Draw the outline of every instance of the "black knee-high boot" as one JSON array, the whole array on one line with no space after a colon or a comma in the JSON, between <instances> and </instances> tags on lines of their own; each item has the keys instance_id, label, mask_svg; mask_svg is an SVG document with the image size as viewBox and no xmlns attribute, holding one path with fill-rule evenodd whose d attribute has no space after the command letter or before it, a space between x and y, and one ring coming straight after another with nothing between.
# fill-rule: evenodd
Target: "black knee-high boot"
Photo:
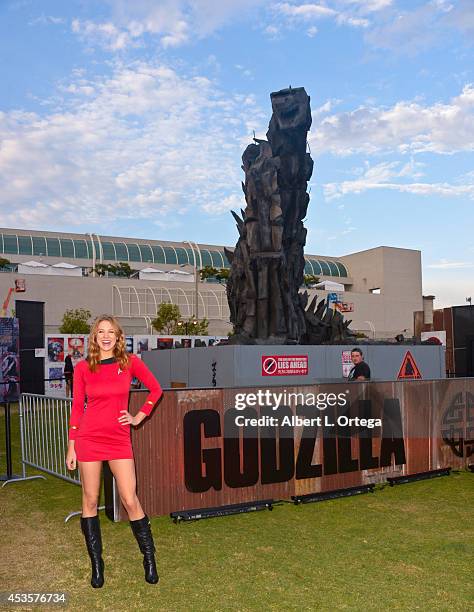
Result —
<instances>
[{"instance_id":1,"label":"black knee-high boot","mask_svg":"<svg viewBox=\"0 0 474 612\"><path fill-rule=\"evenodd\" d=\"M102 543L99 519L98 515L91 517L81 517L81 529L84 535L88 552L91 560L92 571L91 580L91 584L93 588L99 588L103 586L104 580L104 563L102 557Z\"/></svg>"},{"instance_id":2,"label":"black knee-high boot","mask_svg":"<svg viewBox=\"0 0 474 612\"><path fill-rule=\"evenodd\" d=\"M137 520L129 520L133 533L138 543L141 552L144 556L143 560L143 564L145 572L145 580L149 583L154 584L158 582L159 578L156 567L154 553L156 549L155 549L149 518L145 513L145 516Z\"/></svg>"}]
</instances>

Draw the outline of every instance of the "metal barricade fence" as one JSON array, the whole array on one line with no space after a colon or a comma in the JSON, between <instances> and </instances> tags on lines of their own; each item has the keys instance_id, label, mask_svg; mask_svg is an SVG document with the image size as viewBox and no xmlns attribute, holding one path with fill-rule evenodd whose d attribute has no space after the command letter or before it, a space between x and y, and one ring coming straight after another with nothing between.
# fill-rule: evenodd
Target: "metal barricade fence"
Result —
<instances>
[{"instance_id":1,"label":"metal barricade fence","mask_svg":"<svg viewBox=\"0 0 474 612\"><path fill-rule=\"evenodd\" d=\"M68 427L72 400L68 398L60 398L34 394L22 393L20 397L19 408L21 444L23 475L25 475L25 464L29 466L76 484L81 484L79 473L77 469L73 472L67 470L66 459L68 440Z\"/></svg>"},{"instance_id":2,"label":"metal barricade fence","mask_svg":"<svg viewBox=\"0 0 474 612\"><path fill-rule=\"evenodd\" d=\"M68 443L68 429L72 399L27 393L20 394L19 409L21 448L22 476L10 478L3 482L2 486L16 482L34 479L45 479L42 475L26 476L26 465L51 475L72 483L81 485L80 474L78 469L72 472L67 469L66 458ZM103 461L103 485L105 505L98 506L98 510L104 510L109 519L117 522L119 514L120 501L116 482L108 462ZM65 522L74 516L81 515L82 510L68 513Z\"/></svg>"}]
</instances>

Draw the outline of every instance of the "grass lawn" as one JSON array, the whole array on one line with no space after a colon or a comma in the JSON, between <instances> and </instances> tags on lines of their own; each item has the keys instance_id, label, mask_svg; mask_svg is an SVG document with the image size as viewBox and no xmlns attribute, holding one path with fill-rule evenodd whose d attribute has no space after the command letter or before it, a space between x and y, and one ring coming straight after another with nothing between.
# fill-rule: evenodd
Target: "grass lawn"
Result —
<instances>
[{"instance_id":1,"label":"grass lawn","mask_svg":"<svg viewBox=\"0 0 474 612\"><path fill-rule=\"evenodd\" d=\"M474 610L474 473L460 472L447 477L392 487L381 487L373 494L298 506L283 504L273 510L175 525L168 517L151 519L161 583L156 586L144 582L141 554L127 522L111 523L101 511L106 583L102 589L91 589L89 560L77 516L65 524L63 519L71 511L80 510L81 488L46 474L47 480L35 480L9 484L0 490L1 542L0 591L47 592L66 591L69 595L69 610L141 610L192 611L250 610ZM20 473L18 413L12 414L14 471ZM0 472L6 473L3 410L0 422ZM34 608L11 606L12 610ZM28 476L37 473L28 467Z\"/></svg>"}]
</instances>

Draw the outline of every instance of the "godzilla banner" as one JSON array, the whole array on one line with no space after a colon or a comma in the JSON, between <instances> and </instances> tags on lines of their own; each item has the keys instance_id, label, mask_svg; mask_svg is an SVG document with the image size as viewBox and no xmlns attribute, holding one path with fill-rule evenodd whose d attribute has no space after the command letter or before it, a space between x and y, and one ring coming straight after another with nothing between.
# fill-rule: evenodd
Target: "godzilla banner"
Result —
<instances>
[{"instance_id":1,"label":"godzilla banner","mask_svg":"<svg viewBox=\"0 0 474 612\"><path fill-rule=\"evenodd\" d=\"M137 472L138 493L149 515L163 515L173 511L219 506L266 499L289 499L296 496L385 481L387 477L411 474L446 467L463 468L474 461L474 379L456 379L449 380L319 385L315 386L229 389L221 390L169 390L148 420L132 432ZM130 411L138 410L142 399L140 392L133 392ZM126 520L127 513L120 507L119 520Z\"/></svg>"}]
</instances>

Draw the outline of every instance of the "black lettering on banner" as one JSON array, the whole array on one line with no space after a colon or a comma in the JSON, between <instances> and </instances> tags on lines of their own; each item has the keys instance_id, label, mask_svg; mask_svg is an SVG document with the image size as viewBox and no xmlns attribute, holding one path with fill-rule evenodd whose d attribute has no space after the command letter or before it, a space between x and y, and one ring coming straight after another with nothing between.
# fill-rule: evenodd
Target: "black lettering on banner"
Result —
<instances>
[{"instance_id":1,"label":"black lettering on banner","mask_svg":"<svg viewBox=\"0 0 474 612\"><path fill-rule=\"evenodd\" d=\"M380 455L380 467L386 467L392 465L392 454L394 455L395 465L406 464L406 459L400 406L399 399L385 399L382 423L382 435Z\"/></svg>"},{"instance_id":2,"label":"black lettering on banner","mask_svg":"<svg viewBox=\"0 0 474 612\"><path fill-rule=\"evenodd\" d=\"M217 411L209 409L203 410L192 410L185 414L183 421L184 443L184 471L186 488L190 491L196 493L205 492L212 487L217 490L221 490L222 486L221 453L220 448L208 449L202 449L201 429L205 438L217 437L221 435L220 417ZM203 465L205 469L203 474Z\"/></svg>"},{"instance_id":3,"label":"black lettering on banner","mask_svg":"<svg viewBox=\"0 0 474 612\"><path fill-rule=\"evenodd\" d=\"M366 427L360 429L359 438L359 445L360 467L361 470L371 469L379 467L379 458L372 455L373 449L373 429ZM358 400L359 412L359 416L363 419L372 419L372 404L371 400Z\"/></svg>"},{"instance_id":4,"label":"black lettering on banner","mask_svg":"<svg viewBox=\"0 0 474 612\"><path fill-rule=\"evenodd\" d=\"M330 475L338 473L337 460L337 447L336 426L325 425L323 429L323 457L324 475ZM323 413L325 418L329 424L335 424L335 410L333 406L327 406Z\"/></svg>"},{"instance_id":5,"label":"black lettering on banner","mask_svg":"<svg viewBox=\"0 0 474 612\"><path fill-rule=\"evenodd\" d=\"M211 382L213 387L216 387L217 383L216 378L216 372L217 362L214 360L211 365L212 373L212 380Z\"/></svg>"},{"instance_id":6,"label":"black lettering on banner","mask_svg":"<svg viewBox=\"0 0 474 612\"><path fill-rule=\"evenodd\" d=\"M317 426L303 426L296 465L296 479L316 478L322 476L322 464L312 464L317 434ZM306 405L296 405L296 414L304 418L314 418L314 408Z\"/></svg>"},{"instance_id":7,"label":"black lettering on banner","mask_svg":"<svg viewBox=\"0 0 474 612\"><path fill-rule=\"evenodd\" d=\"M455 456L460 457L469 457L474 454L474 394L466 391L457 393L451 401L449 406L445 411L442 418L441 427L441 434L444 442L448 444Z\"/></svg>"},{"instance_id":8,"label":"black lettering on banner","mask_svg":"<svg viewBox=\"0 0 474 612\"><path fill-rule=\"evenodd\" d=\"M277 428L274 426L265 426L261 428L261 484L270 484L289 481L294 476L294 442L293 427L290 425L283 425L283 420L286 415L291 421L292 412L288 406L280 406L277 410L273 410L272 407L263 407L259 416L276 417L280 425L278 428L278 452L277 449Z\"/></svg>"},{"instance_id":9,"label":"black lettering on banner","mask_svg":"<svg viewBox=\"0 0 474 612\"><path fill-rule=\"evenodd\" d=\"M358 459L352 457L352 439L354 436L354 429L352 425L337 425L337 434L338 438L337 442L338 456L338 473L344 473L358 471L359 469L359 463ZM341 411L340 416L346 416L349 420L352 416L351 403L348 403L343 411Z\"/></svg>"},{"instance_id":10,"label":"black lettering on banner","mask_svg":"<svg viewBox=\"0 0 474 612\"><path fill-rule=\"evenodd\" d=\"M241 416L245 418L258 418L257 412L253 408L247 407L243 410L237 410L233 408L226 410L224 418L224 479L226 484L230 487L235 488L253 486L258 482L259 472L259 451L258 428L249 426L240 426L236 425L235 420L237 416ZM242 437L242 454L241 451L241 435Z\"/></svg>"}]
</instances>

